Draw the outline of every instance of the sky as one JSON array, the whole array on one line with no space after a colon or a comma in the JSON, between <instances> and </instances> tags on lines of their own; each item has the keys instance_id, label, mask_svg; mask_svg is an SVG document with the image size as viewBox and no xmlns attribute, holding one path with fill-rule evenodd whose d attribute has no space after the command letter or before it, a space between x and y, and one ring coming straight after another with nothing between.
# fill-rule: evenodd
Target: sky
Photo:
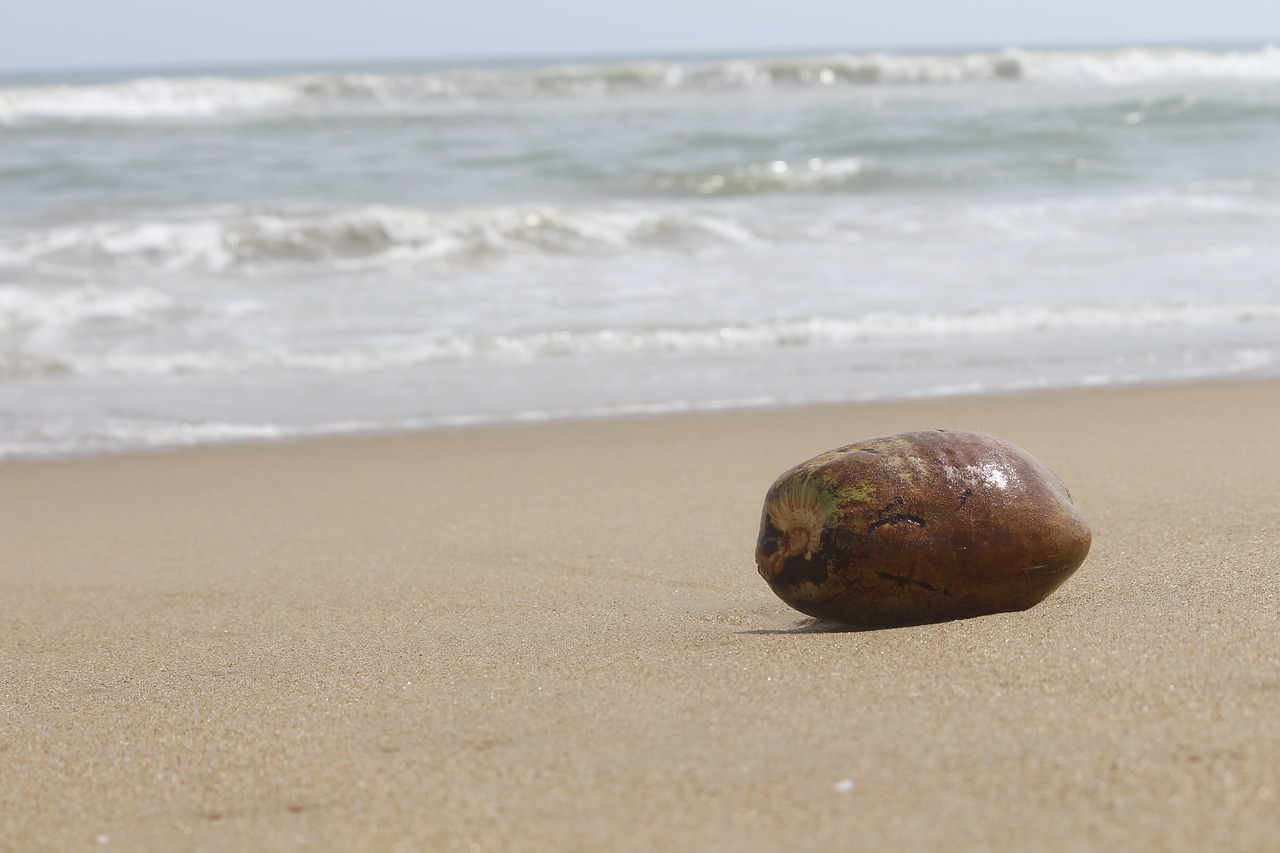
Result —
<instances>
[{"instance_id":1,"label":"sky","mask_svg":"<svg viewBox=\"0 0 1280 853\"><path fill-rule=\"evenodd\" d=\"M172 0L0 0L0 71L195 65L301 63L334 60L431 60L479 57L601 56L717 52L896 49L1243 42L1280 42L1279 0L1005 0L811 0L789 3L765 0L431 0L225 0L188 3Z\"/></svg>"}]
</instances>

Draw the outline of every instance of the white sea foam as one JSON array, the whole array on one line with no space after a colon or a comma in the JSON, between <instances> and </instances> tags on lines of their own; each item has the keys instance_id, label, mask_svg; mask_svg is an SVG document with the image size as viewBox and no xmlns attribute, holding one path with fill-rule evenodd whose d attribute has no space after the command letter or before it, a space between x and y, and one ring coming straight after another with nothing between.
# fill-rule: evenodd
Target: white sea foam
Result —
<instances>
[{"instance_id":1,"label":"white sea foam","mask_svg":"<svg viewBox=\"0 0 1280 853\"><path fill-rule=\"evenodd\" d=\"M520 205L483 209L436 211L386 206L374 206L334 211L278 213L235 210L199 211L162 220L97 222L0 236L0 269L64 269L68 267L224 271L236 268L322 263L347 270L463 260L533 252L555 254L618 251L636 247L713 242L745 243L756 239L749 228L731 216L638 209L569 210L545 205Z\"/></svg>"},{"instance_id":2,"label":"white sea foam","mask_svg":"<svg viewBox=\"0 0 1280 853\"><path fill-rule=\"evenodd\" d=\"M43 335L54 334L77 327L115 325L127 325L136 328L146 325L171 321L182 311L172 297L153 289L139 287L110 290L95 285L47 291L0 285L0 334L34 333Z\"/></svg>"},{"instance_id":3,"label":"white sea foam","mask_svg":"<svg viewBox=\"0 0 1280 853\"><path fill-rule=\"evenodd\" d=\"M1272 45L1257 50L1211 51L1180 48L1154 49L1123 49L1088 51L1053 51L1047 52L1011 51L1006 55L1018 68L1017 76L1036 81L1124 85L1142 83L1204 81L1271 82L1280 81L1280 47Z\"/></svg>"},{"instance_id":4,"label":"white sea foam","mask_svg":"<svg viewBox=\"0 0 1280 853\"><path fill-rule=\"evenodd\" d=\"M516 259L609 256L642 249L693 252L709 246L791 245L796 240L816 241L828 247L871 234L895 233L900 240L917 240L922 233L955 233L962 228L1000 232L1024 242L1052 243L1082 231L1105 232L1108 226L1130 228L1135 224L1200 222L1208 218L1262 226L1280 219L1280 207L1264 185L1220 191L1211 187L1097 198L1092 197L974 204L957 213L909 205L894 208L858 207L807 222L718 208L674 207L637 202L597 208L527 205L435 210L379 205L332 210L264 210L234 206L175 211L149 219L115 219L0 234L0 275L13 282L33 275L58 279L95 279L108 272L151 276L178 273L244 274L269 273L285 269L320 273L424 269ZM869 172L884 180L884 170L857 158L766 162L646 180L662 190L710 196L759 195L834 191L857 182Z\"/></svg>"},{"instance_id":5,"label":"white sea foam","mask_svg":"<svg viewBox=\"0 0 1280 853\"><path fill-rule=\"evenodd\" d=\"M103 85L20 87L0 88L0 124L12 124L24 121L56 119L73 121L96 120L127 121L241 115L276 110L300 102L306 92L288 79L242 79L218 77L146 77L119 83Z\"/></svg>"},{"instance_id":6,"label":"white sea foam","mask_svg":"<svg viewBox=\"0 0 1280 853\"><path fill-rule=\"evenodd\" d=\"M873 343L1051 334L1084 331L1110 332L1280 322L1280 303L1232 304L1160 303L1096 305L1035 306L942 313L876 312L854 317L803 317L734 325L541 331L523 333L430 335L396 344L335 347L322 350L291 348L285 344L250 347L219 346L207 349L153 349L142 351L87 350L65 345L76 324L96 323L103 317L135 323L175 310L170 303L143 290L112 297L87 289L25 302L0 289L0 342L8 326L12 339L8 347L0 346L0 375L72 374L82 376L257 375L285 372L306 372L333 375L413 368L432 364L482 362L525 362L563 358L594 359L672 353L688 355L814 347L841 348ZM1271 358L1269 351L1254 350L1257 359Z\"/></svg>"},{"instance_id":7,"label":"white sea foam","mask_svg":"<svg viewBox=\"0 0 1280 853\"><path fill-rule=\"evenodd\" d=\"M518 98L598 98L649 92L726 91L771 88L825 88L845 86L966 84L996 81L1104 85L1190 81L1274 82L1280 80L1280 47L1268 46L1254 49L1210 50L1179 48L1136 48L1063 51L1007 50L965 53L909 54L882 53L784 57L746 57L735 60L554 65L515 70L460 70L413 73L315 73L253 78L225 77L148 77L107 84L0 87L0 125L40 121L163 121L322 112L375 108L412 111L447 104Z\"/></svg>"},{"instance_id":8,"label":"white sea foam","mask_svg":"<svg viewBox=\"0 0 1280 853\"><path fill-rule=\"evenodd\" d=\"M0 430L0 460L94 454L127 450L150 450L200 444L274 440L309 435L333 434L344 431L327 427L293 429L276 424L205 421L157 420L105 418L91 424L70 420L51 421L34 428ZM362 425L367 430L374 425Z\"/></svg>"}]
</instances>

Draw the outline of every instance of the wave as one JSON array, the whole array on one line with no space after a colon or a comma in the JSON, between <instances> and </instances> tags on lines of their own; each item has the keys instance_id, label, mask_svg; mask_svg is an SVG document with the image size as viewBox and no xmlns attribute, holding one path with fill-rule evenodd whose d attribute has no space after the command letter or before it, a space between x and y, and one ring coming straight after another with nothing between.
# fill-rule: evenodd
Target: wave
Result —
<instances>
[{"instance_id":1,"label":"wave","mask_svg":"<svg viewBox=\"0 0 1280 853\"><path fill-rule=\"evenodd\" d=\"M120 219L63 225L39 230L0 232L0 281L77 280L115 275L321 273L345 273L448 269L512 260L605 256L648 250L690 253L713 246L748 246L802 240L830 241L835 233L853 237L891 225L895 230L954 229L961 225L1019 233L1079 222L1090 231L1131 225L1136 217L1172 223L1180 218L1231 217L1238 222L1269 222L1280 216L1274 197L1274 180L1202 183L1184 189L1112 198L1105 196L1020 203L972 204L943 222L928 206L895 209L860 209L804 221L717 206L703 211L658 200L592 208L576 208L531 204L437 210L379 205L333 209L259 208L233 205L170 211L153 219ZM856 191L957 181L957 174L889 169L858 157L768 162L654 176L638 182L636 189L653 196L722 196Z\"/></svg>"},{"instance_id":2,"label":"wave","mask_svg":"<svg viewBox=\"0 0 1280 853\"><path fill-rule=\"evenodd\" d=\"M0 126L57 121L160 121L266 117L367 110L428 111L444 106L535 98L600 98L648 93L912 85L949 85L1006 82L1094 85L1121 85L1195 81L1280 82L1280 46L1253 49L1211 50L1180 48L1134 48L1072 51L1016 50L962 53L876 53L786 57L760 57L710 61L665 61L554 65L514 70L450 70L413 73L310 73L251 78L219 76L138 78L110 84L0 87Z\"/></svg>"},{"instance_id":3,"label":"wave","mask_svg":"<svg viewBox=\"0 0 1280 853\"><path fill-rule=\"evenodd\" d=\"M1128 330L1138 333L1157 328L1218 326L1280 322L1280 302L1244 304L1165 303L1045 305L946 312L878 312L846 317L812 316L743 324L645 328L614 328L429 336L394 345L298 350L284 345L155 351L75 351L48 345L67 338L78 326L106 322L144 324L163 320L184 309L165 296L142 290L112 296L92 287L79 292L51 296L0 290L0 329L43 344L22 347L16 338L0 348L0 376L72 375L91 376L239 375L286 372L306 372L336 375L473 362L529 362L543 359L632 357L663 353L708 354L804 347L835 348L928 340ZM226 323L253 306L235 304L221 308Z\"/></svg>"},{"instance_id":4,"label":"wave","mask_svg":"<svg viewBox=\"0 0 1280 853\"><path fill-rule=\"evenodd\" d=\"M588 254L651 246L695 246L710 243L747 243L756 239L751 230L732 216L647 210L567 210L551 206L521 205L482 209L435 211L412 208L373 206L333 211L264 212L234 208L200 210L163 220L98 222L0 236L0 269L59 271L103 268L181 270L212 272L322 263L333 269L350 271L474 260L524 254Z\"/></svg>"}]
</instances>

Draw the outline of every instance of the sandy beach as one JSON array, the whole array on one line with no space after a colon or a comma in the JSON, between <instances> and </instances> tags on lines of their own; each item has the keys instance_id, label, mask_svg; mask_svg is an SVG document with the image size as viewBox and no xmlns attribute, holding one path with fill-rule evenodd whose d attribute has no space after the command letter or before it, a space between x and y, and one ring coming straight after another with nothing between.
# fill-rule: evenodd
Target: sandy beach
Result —
<instances>
[{"instance_id":1,"label":"sandy beach","mask_svg":"<svg viewBox=\"0 0 1280 853\"><path fill-rule=\"evenodd\" d=\"M1280 381L1062 392L447 431L3 465L0 475L0 849L251 850L1259 850L1280 848L1280 469ZM763 493L782 470L820 451L868 436L937 426L997 433L1034 453L1062 475L1093 530L1093 551L1079 572L1043 604L1025 612L894 630L848 632L808 619L777 600L757 574L752 557Z\"/></svg>"}]
</instances>

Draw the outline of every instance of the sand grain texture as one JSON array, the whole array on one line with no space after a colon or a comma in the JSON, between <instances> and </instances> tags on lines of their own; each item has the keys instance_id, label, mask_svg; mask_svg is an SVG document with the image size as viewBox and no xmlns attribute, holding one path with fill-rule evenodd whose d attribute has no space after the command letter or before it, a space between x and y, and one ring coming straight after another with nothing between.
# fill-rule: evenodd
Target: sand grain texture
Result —
<instances>
[{"instance_id":1,"label":"sand grain texture","mask_svg":"<svg viewBox=\"0 0 1280 853\"><path fill-rule=\"evenodd\" d=\"M1280 453L1280 382L1253 382L695 416L265 445L0 466L0 849L707 850L1121 849L1252 850L1280 848ZM781 471L817 452L868 436L939 426L984 430L1023 445L1063 475L1094 532L1092 555L1065 586L1034 610L909 629L836 632L785 607L756 574L752 556L764 491Z\"/></svg>"}]
</instances>

